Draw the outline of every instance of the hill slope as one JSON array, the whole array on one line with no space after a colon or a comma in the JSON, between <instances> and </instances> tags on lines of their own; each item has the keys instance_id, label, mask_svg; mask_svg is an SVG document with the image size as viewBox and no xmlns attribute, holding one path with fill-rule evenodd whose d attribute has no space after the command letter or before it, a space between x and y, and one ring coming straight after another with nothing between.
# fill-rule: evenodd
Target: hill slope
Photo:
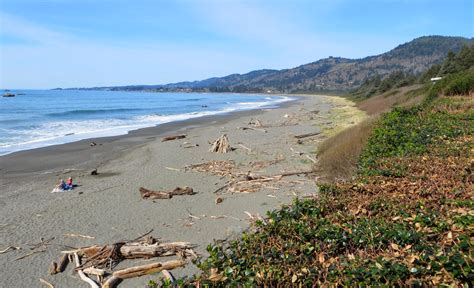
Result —
<instances>
[{"instance_id":1,"label":"hill slope","mask_svg":"<svg viewBox=\"0 0 474 288\"><path fill-rule=\"evenodd\" d=\"M330 57L290 69L278 70L271 70L267 69L254 71L244 74L234 74L223 77L215 77L200 81L175 83L166 85L107 87L93 89L128 90L163 91L200 91L223 92L268 92L266 91L291 93L298 92L339 91L345 91L356 88L362 84L368 78L375 75L385 76L395 71L401 71L408 73L418 74L426 70L434 64L440 63L450 51L457 52L465 45L474 45L474 38L451 37L441 36L425 36L413 40L407 43L398 46L389 52L360 59L351 59L336 57Z\"/></svg>"}]
</instances>

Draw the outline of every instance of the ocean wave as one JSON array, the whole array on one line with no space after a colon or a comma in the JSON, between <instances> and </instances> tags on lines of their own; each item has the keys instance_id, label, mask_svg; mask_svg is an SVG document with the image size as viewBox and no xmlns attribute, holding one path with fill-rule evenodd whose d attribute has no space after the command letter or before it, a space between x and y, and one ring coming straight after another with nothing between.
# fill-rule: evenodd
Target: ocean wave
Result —
<instances>
[{"instance_id":1,"label":"ocean wave","mask_svg":"<svg viewBox=\"0 0 474 288\"><path fill-rule=\"evenodd\" d=\"M293 100L289 97L272 97L266 101L254 102L245 102L231 103L219 109L194 111L185 113L175 114L148 114L136 116L131 115L126 118L110 117L103 119L61 120L46 122L47 123L36 124L34 128L6 131L10 136L7 141L0 141L0 155L4 155L12 152L66 143L91 138L115 136L127 134L130 131L171 122L181 121L196 118L245 110L272 107L279 103ZM89 113L104 113L104 111L126 112L137 110L147 110L145 109L99 109L95 110L73 110L60 113L50 113L57 115L65 115L71 113L83 113L82 115Z\"/></svg>"},{"instance_id":2,"label":"ocean wave","mask_svg":"<svg viewBox=\"0 0 474 288\"><path fill-rule=\"evenodd\" d=\"M116 109L101 109L79 110L72 110L61 112L55 112L46 114L46 116L55 117L59 117L75 115L76 116L81 115L79 116L89 115L100 114L113 113L132 112L143 111L147 109L135 108L118 108Z\"/></svg>"}]
</instances>

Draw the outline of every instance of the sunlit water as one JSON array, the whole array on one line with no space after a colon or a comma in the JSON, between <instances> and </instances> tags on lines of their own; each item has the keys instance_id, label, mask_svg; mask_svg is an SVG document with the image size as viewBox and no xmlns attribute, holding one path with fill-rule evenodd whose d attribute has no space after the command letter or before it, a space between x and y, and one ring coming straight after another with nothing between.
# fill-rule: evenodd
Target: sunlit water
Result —
<instances>
[{"instance_id":1,"label":"sunlit water","mask_svg":"<svg viewBox=\"0 0 474 288\"><path fill-rule=\"evenodd\" d=\"M56 90L19 90L10 92L17 94L16 98L0 97L0 156L17 151L76 141L89 138L120 135L125 134L129 131L175 121L183 120L205 116L261 108L271 108L280 103L293 100L289 97L246 94L190 93L153 93L131 92L100 91Z\"/></svg>"}]
</instances>

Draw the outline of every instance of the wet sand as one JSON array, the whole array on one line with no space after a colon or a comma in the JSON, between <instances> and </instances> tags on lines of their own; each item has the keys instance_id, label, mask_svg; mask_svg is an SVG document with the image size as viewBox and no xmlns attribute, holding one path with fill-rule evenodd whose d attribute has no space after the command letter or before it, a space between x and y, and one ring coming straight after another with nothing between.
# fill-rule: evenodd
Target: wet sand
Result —
<instances>
[{"instance_id":1,"label":"wet sand","mask_svg":"<svg viewBox=\"0 0 474 288\"><path fill-rule=\"evenodd\" d=\"M224 201L216 206L214 191L226 183L227 178L183 168L189 165L215 160L233 160L238 171L255 173L261 175L271 175L294 171L310 170L317 144L333 131L358 122L365 116L348 102L338 97L320 96L306 96L275 109L263 109L182 121L134 131L124 136L91 139L60 145L20 152L0 157L0 251L11 245L23 248L0 255L0 287L40 287L39 278L46 279L57 287L88 287L71 270L71 264L64 273L52 276L47 273L50 262L58 259L65 245L75 247L110 244L125 239L133 239L153 228L152 235L166 241L188 241L197 245L195 251L205 257L207 245L215 240L223 240L235 237L250 226L246 212L263 215L268 211L289 203L296 197L317 193L316 177L291 176L282 181L270 183L257 192L245 193L224 191L220 196ZM142 200L138 191L141 186L155 190L170 190L179 186L191 186L198 194L186 196L177 196L167 200ZM226 154L209 153L210 143L224 133L228 135L231 145L238 149ZM72 177L79 186L70 192L50 193L58 179ZM30 252L29 245L40 242L40 238L48 239L55 237L43 251L20 260L14 260ZM142 287L151 279L158 279L158 274L124 281L119 287ZM198 273L197 267L190 263L185 268L174 270L173 274L178 277ZM242 130L252 118L261 120L266 132L258 130ZM163 135L188 134L187 138L173 141L161 142ZM320 135L303 139L299 145L293 135L318 132ZM124 268L152 261L124 261L116 268ZM66 233L89 235L96 239L65 237ZM97 168L99 176L91 176L90 171ZM89 146L90 142L96 142L97 146ZM265 165L255 165L258 160Z\"/></svg>"}]
</instances>

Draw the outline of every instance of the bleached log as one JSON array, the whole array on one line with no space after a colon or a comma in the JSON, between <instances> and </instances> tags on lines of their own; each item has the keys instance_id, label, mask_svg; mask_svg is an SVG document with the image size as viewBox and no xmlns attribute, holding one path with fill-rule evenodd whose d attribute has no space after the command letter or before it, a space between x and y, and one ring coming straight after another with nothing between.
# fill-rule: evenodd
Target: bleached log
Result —
<instances>
[{"instance_id":1,"label":"bleached log","mask_svg":"<svg viewBox=\"0 0 474 288\"><path fill-rule=\"evenodd\" d=\"M79 269L77 272L80 278L85 282L89 284L91 288L99 288L99 285L93 280L86 276L84 272L83 271ZM81 265L80 260L80 259L77 253L74 253L74 258L76 263L76 267L78 267Z\"/></svg>"},{"instance_id":2,"label":"bleached log","mask_svg":"<svg viewBox=\"0 0 474 288\"><path fill-rule=\"evenodd\" d=\"M83 272L87 274L100 276L104 276L105 274L105 270L92 267L88 267L88 268L83 269Z\"/></svg>"},{"instance_id":3,"label":"bleached log","mask_svg":"<svg viewBox=\"0 0 474 288\"><path fill-rule=\"evenodd\" d=\"M117 286L117 285L123 280L115 276L111 276L102 284L101 288L113 288Z\"/></svg>"},{"instance_id":4,"label":"bleached log","mask_svg":"<svg viewBox=\"0 0 474 288\"><path fill-rule=\"evenodd\" d=\"M137 266L121 270L115 271L112 275L121 279L125 279L143 276L149 274L160 272L163 270L171 270L179 267L183 267L187 262L183 260L173 260L165 262L159 262Z\"/></svg>"},{"instance_id":5,"label":"bleached log","mask_svg":"<svg viewBox=\"0 0 474 288\"><path fill-rule=\"evenodd\" d=\"M106 281L102 286L102 288L114 288L122 280L136 277L140 277L146 275L160 272L164 270L171 270L179 267L183 267L186 263L185 261L181 260L173 260L162 263L160 262L138 266L116 271Z\"/></svg>"},{"instance_id":6,"label":"bleached log","mask_svg":"<svg viewBox=\"0 0 474 288\"><path fill-rule=\"evenodd\" d=\"M122 245L120 248L120 253L121 257L129 259L140 258L148 258L166 256L170 256L175 255L179 251L186 251L193 248L195 246L189 242L171 242L150 244L146 244L139 242L132 242ZM103 248L109 246L92 246L79 249L72 251L63 251L63 253L67 252L70 253L86 256L90 258L96 255L100 251L105 249Z\"/></svg>"},{"instance_id":7,"label":"bleached log","mask_svg":"<svg viewBox=\"0 0 474 288\"><path fill-rule=\"evenodd\" d=\"M192 244L188 242L172 242L168 243L164 243L158 244L148 245L132 244L134 243L124 245L120 248L120 252L122 257L130 259L137 258L148 258L175 255L179 251L184 251L188 249L193 248Z\"/></svg>"}]
</instances>

